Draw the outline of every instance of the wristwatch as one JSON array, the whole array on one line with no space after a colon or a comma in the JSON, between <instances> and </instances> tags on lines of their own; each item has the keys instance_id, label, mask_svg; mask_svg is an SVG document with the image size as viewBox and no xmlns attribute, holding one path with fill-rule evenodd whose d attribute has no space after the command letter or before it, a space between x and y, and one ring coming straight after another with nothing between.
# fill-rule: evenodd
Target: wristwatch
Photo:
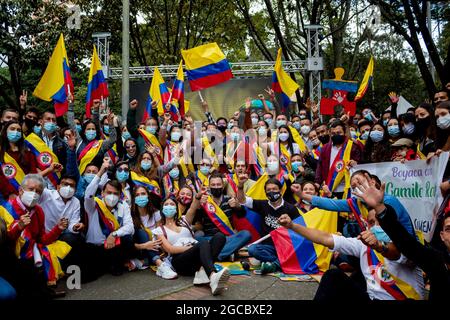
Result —
<instances>
[{"instance_id":1,"label":"wristwatch","mask_svg":"<svg viewBox=\"0 0 450 320\"><path fill-rule=\"evenodd\" d=\"M380 241L381 243L381 249L380 253L384 254L388 252L388 247L386 242Z\"/></svg>"}]
</instances>

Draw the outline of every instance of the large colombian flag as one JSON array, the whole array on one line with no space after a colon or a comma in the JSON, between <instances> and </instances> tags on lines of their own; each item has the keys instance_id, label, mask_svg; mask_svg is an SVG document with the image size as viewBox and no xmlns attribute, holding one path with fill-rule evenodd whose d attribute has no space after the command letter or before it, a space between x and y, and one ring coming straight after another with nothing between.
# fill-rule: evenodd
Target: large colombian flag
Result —
<instances>
[{"instance_id":1,"label":"large colombian flag","mask_svg":"<svg viewBox=\"0 0 450 320\"><path fill-rule=\"evenodd\" d=\"M363 79L360 86L354 99L355 102L359 100L364 96L368 89L373 79L373 77L374 61L373 56L371 56L370 60Z\"/></svg>"},{"instance_id":2,"label":"large colombian flag","mask_svg":"<svg viewBox=\"0 0 450 320\"><path fill-rule=\"evenodd\" d=\"M70 73L70 69L64 42L63 34L61 33L60 37L48 63L47 67L43 75L33 93L34 96L45 101L51 101L54 103L55 113L57 117L62 116L67 112L68 108L67 95L68 97L69 91L73 94L74 89Z\"/></svg>"},{"instance_id":3,"label":"large colombian flag","mask_svg":"<svg viewBox=\"0 0 450 320\"><path fill-rule=\"evenodd\" d=\"M194 91L205 89L227 81L233 77L229 63L225 56L217 44L216 42L203 45L187 50L180 50L186 66L188 79L190 84L191 90Z\"/></svg>"},{"instance_id":4,"label":"large colombian flag","mask_svg":"<svg viewBox=\"0 0 450 320\"><path fill-rule=\"evenodd\" d=\"M306 239L292 230L281 227L271 232L271 236L274 243L283 272L287 274L317 274L328 270L331 260L332 254L326 247L314 243ZM337 232L337 213L315 208L292 221L305 227L316 229L331 233Z\"/></svg>"},{"instance_id":5,"label":"large colombian flag","mask_svg":"<svg viewBox=\"0 0 450 320\"><path fill-rule=\"evenodd\" d=\"M91 108L93 104L93 99L102 99L108 97L109 93L106 82L104 76L102 67L97 52L95 45L93 47L93 52L88 80L88 88L86 98L86 113L87 117L91 117Z\"/></svg>"},{"instance_id":6,"label":"large colombian flag","mask_svg":"<svg viewBox=\"0 0 450 320\"><path fill-rule=\"evenodd\" d=\"M282 52L281 48L279 48L277 57L272 78L272 88L276 93L281 93L282 97L282 106L284 111L286 111L288 107L291 102L290 98L295 92L299 87L299 86L284 70L282 66L281 56Z\"/></svg>"}]
</instances>

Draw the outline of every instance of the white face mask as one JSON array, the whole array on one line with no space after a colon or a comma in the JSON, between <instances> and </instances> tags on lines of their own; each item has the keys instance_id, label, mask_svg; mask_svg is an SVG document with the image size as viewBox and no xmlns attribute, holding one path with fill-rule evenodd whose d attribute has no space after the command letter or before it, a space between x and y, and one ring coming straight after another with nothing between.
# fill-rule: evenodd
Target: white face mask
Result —
<instances>
[{"instance_id":1,"label":"white face mask","mask_svg":"<svg viewBox=\"0 0 450 320\"><path fill-rule=\"evenodd\" d=\"M105 196L105 202L107 206L111 207L115 207L118 202L119 198L118 196L113 194L108 194L110 195Z\"/></svg>"},{"instance_id":2,"label":"white face mask","mask_svg":"<svg viewBox=\"0 0 450 320\"><path fill-rule=\"evenodd\" d=\"M279 165L278 162L268 162L267 165L267 169L269 174L274 174L278 173L279 169Z\"/></svg>"},{"instance_id":3,"label":"white face mask","mask_svg":"<svg viewBox=\"0 0 450 320\"><path fill-rule=\"evenodd\" d=\"M289 134L287 133L280 133L279 137L280 141L284 142L288 140L289 138Z\"/></svg>"},{"instance_id":4,"label":"white face mask","mask_svg":"<svg viewBox=\"0 0 450 320\"><path fill-rule=\"evenodd\" d=\"M75 189L70 186L64 186L60 188L59 192L62 198L68 199L72 198L75 192Z\"/></svg>"},{"instance_id":5,"label":"white face mask","mask_svg":"<svg viewBox=\"0 0 450 320\"><path fill-rule=\"evenodd\" d=\"M448 114L444 116L440 116L437 120L437 125L440 129L444 130L450 128L450 114Z\"/></svg>"},{"instance_id":6,"label":"white face mask","mask_svg":"<svg viewBox=\"0 0 450 320\"><path fill-rule=\"evenodd\" d=\"M311 130L310 126L304 125L302 126L301 127L301 133L306 136L307 135L308 135Z\"/></svg>"},{"instance_id":7,"label":"white face mask","mask_svg":"<svg viewBox=\"0 0 450 320\"><path fill-rule=\"evenodd\" d=\"M20 198L23 204L28 207L33 207L38 203L40 196L36 192L32 191L24 191L21 197Z\"/></svg>"}]
</instances>

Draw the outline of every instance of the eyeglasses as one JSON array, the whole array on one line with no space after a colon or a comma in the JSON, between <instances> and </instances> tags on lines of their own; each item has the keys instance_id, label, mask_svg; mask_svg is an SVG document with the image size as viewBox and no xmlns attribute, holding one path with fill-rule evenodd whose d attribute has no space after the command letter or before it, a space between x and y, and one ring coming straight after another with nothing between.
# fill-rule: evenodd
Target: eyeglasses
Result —
<instances>
[{"instance_id":1,"label":"eyeglasses","mask_svg":"<svg viewBox=\"0 0 450 320\"><path fill-rule=\"evenodd\" d=\"M136 147L136 145L128 145L124 147L127 149L135 149Z\"/></svg>"},{"instance_id":2,"label":"eyeglasses","mask_svg":"<svg viewBox=\"0 0 450 320\"><path fill-rule=\"evenodd\" d=\"M129 172L129 168L119 168L118 167L117 172Z\"/></svg>"}]
</instances>

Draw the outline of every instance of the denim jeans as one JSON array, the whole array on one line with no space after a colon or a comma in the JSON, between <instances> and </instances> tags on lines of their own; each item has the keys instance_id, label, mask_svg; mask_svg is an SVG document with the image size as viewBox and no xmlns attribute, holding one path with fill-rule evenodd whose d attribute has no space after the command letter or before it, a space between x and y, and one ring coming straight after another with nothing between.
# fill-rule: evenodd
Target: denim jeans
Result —
<instances>
[{"instance_id":1,"label":"denim jeans","mask_svg":"<svg viewBox=\"0 0 450 320\"><path fill-rule=\"evenodd\" d=\"M1 277L0 278L0 301L9 300L14 300L16 297L16 290L5 280Z\"/></svg>"},{"instance_id":2,"label":"denim jeans","mask_svg":"<svg viewBox=\"0 0 450 320\"><path fill-rule=\"evenodd\" d=\"M265 244L254 244L256 245L249 246L248 250L249 256L253 257L258 260L262 262L270 262L274 263L277 267L279 269L281 269L280 264L275 247L273 246L275 245Z\"/></svg>"},{"instance_id":3,"label":"denim jeans","mask_svg":"<svg viewBox=\"0 0 450 320\"><path fill-rule=\"evenodd\" d=\"M218 257L218 261L223 261L243 247L251 240L251 235L249 231L245 230L242 230L230 236L226 236L226 241L225 245L222 249ZM213 237L209 236L203 236L201 237L196 237L197 241L204 240L209 240Z\"/></svg>"},{"instance_id":4,"label":"denim jeans","mask_svg":"<svg viewBox=\"0 0 450 320\"><path fill-rule=\"evenodd\" d=\"M148 235L146 231L142 229L138 229L135 233L135 238L137 243L141 244L150 241L149 235ZM143 255L147 258L154 264L156 264L156 260L160 259L159 253L158 251L150 250L142 250Z\"/></svg>"}]
</instances>

